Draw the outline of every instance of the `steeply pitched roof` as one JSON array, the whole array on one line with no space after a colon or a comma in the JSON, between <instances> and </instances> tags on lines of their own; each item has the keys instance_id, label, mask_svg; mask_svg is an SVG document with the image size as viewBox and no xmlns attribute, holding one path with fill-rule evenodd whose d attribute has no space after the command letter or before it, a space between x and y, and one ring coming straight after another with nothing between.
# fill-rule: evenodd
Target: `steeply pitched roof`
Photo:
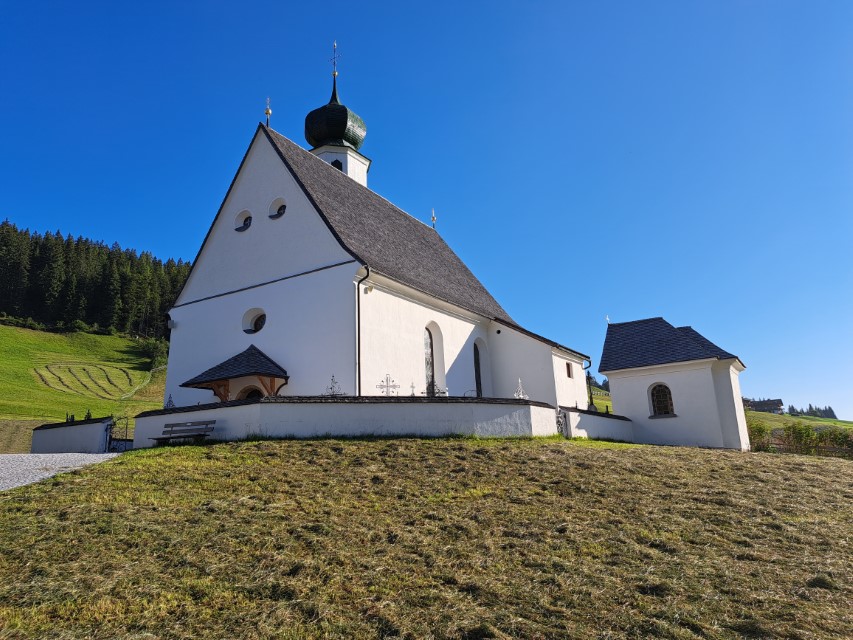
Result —
<instances>
[{"instance_id":1,"label":"steeply pitched roof","mask_svg":"<svg viewBox=\"0 0 853 640\"><path fill-rule=\"evenodd\" d=\"M607 330L599 371L603 372L711 358L724 359L738 359L736 356L722 349L688 326L677 328L660 317L630 322L610 324Z\"/></svg>"},{"instance_id":2,"label":"steeply pitched roof","mask_svg":"<svg viewBox=\"0 0 853 640\"><path fill-rule=\"evenodd\" d=\"M194 387L210 383L247 376L259 375L280 378L288 378L287 372L254 345L250 345L245 351L209 369L180 385L182 387Z\"/></svg>"},{"instance_id":3,"label":"steeply pitched roof","mask_svg":"<svg viewBox=\"0 0 853 640\"><path fill-rule=\"evenodd\" d=\"M408 286L481 315L514 324L510 317L435 230L414 218L369 189L273 130L260 126L295 179L301 186L342 246L355 258L375 271Z\"/></svg>"}]
</instances>

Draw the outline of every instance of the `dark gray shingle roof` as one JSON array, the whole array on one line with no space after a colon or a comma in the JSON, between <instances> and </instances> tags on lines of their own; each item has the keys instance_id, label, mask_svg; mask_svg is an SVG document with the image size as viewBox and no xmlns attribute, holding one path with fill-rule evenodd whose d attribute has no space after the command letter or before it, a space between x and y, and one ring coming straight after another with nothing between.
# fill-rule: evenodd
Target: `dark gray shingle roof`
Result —
<instances>
[{"instance_id":1,"label":"dark gray shingle roof","mask_svg":"<svg viewBox=\"0 0 853 640\"><path fill-rule=\"evenodd\" d=\"M736 356L722 349L688 326L677 328L660 317L629 322L610 324L607 330L599 371L604 372L663 364L712 358L723 359L738 359Z\"/></svg>"},{"instance_id":2,"label":"dark gray shingle roof","mask_svg":"<svg viewBox=\"0 0 853 640\"><path fill-rule=\"evenodd\" d=\"M253 375L270 376L280 378L288 378L287 372L254 345L250 345L245 351L209 369L180 385L182 387L194 387L199 385Z\"/></svg>"},{"instance_id":3,"label":"dark gray shingle roof","mask_svg":"<svg viewBox=\"0 0 853 640\"><path fill-rule=\"evenodd\" d=\"M260 126L338 240L351 255L374 271L433 296L485 316L514 324L511 318L435 230L414 218L369 189L273 130Z\"/></svg>"},{"instance_id":4,"label":"dark gray shingle roof","mask_svg":"<svg viewBox=\"0 0 853 640\"><path fill-rule=\"evenodd\" d=\"M47 423L34 428L33 430L42 430L66 427L70 427L95 424L104 422L108 420L113 420L112 416L105 416L107 417L84 419L85 420L66 421L55 423Z\"/></svg>"}]
</instances>

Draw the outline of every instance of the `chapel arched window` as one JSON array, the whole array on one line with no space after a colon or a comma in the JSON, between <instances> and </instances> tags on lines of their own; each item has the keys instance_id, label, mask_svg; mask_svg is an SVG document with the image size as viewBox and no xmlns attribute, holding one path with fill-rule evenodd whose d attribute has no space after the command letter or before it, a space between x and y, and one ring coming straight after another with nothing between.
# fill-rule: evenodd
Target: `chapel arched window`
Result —
<instances>
[{"instance_id":1,"label":"chapel arched window","mask_svg":"<svg viewBox=\"0 0 853 640\"><path fill-rule=\"evenodd\" d=\"M476 397L483 397L483 393L481 371L480 349L476 343L473 346L475 382Z\"/></svg>"},{"instance_id":2,"label":"chapel arched window","mask_svg":"<svg viewBox=\"0 0 853 640\"><path fill-rule=\"evenodd\" d=\"M654 416L674 415L674 410L672 396L669 387L663 384L658 384L652 387L650 394L651 396L652 411Z\"/></svg>"},{"instance_id":3,"label":"chapel arched window","mask_svg":"<svg viewBox=\"0 0 853 640\"><path fill-rule=\"evenodd\" d=\"M434 354L433 337L431 331L425 327L424 338L424 353L425 363L426 393L427 396L435 396L437 393L437 388L435 380L435 369Z\"/></svg>"}]
</instances>

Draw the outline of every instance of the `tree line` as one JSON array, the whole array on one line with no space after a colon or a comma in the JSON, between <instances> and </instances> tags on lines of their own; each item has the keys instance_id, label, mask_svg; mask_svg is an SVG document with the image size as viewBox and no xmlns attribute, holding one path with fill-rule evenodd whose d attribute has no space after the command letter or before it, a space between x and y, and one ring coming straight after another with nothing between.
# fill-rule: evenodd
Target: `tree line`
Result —
<instances>
[{"instance_id":1,"label":"tree line","mask_svg":"<svg viewBox=\"0 0 853 640\"><path fill-rule=\"evenodd\" d=\"M163 338L168 336L167 313L187 278L191 264L180 259L163 261L146 252L138 253L132 249L122 249L116 242L111 246L81 237L63 236L60 232L39 234L23 230L6 220L0 224L0 315L6 323L60 331L74 331L117 332L149 338Z\"/></svg>"},{"instance_id":2,"label":"tree line","mask_svg":"<svg viewBox=\"0 0 853 640\"><path fill-rule=\"evenodd\" d=\"M822 408L813 406L809 404L807 409L796 409L793 405L789 405L788 410L788 414L792 416L809 416L833 419L837 419L837 416L831 406L827 406Z\"/></svg>"}]
</instances>

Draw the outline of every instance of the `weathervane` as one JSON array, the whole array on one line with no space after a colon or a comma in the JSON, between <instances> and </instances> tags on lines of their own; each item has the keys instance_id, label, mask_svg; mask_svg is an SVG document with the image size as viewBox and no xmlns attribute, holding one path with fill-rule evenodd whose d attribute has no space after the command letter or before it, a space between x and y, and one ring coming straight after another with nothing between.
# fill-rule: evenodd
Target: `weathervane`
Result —
<instances>
[{"instance_id":1,"label":"weathervane","mask_svg":"<svg viewBox=\"0 0 853 640\"><path fill-rule=\"evenodd\" d=\"M432 228L435 229L436 223L437 218L436 217L434 208L432 208L432 217L431 215Z\"/></svg>"},{"instance_id":2,"label":"weathervane","mask_svg":"<svg viewBox=\"0 0 853 640\"><path fill-rule=\"evenodd\" d=\"M270 105L270 99L271 98L267 97L266 102L265 117L266 115L266 125L268 129L270 125L270 116L272 115L272 111Z\"/></svg>"},{"instance_id":3,"label":"weathervane","mask_svg":"<svg viewBox=\"0 0 853 640\"><path fill-rule=\"evenodd\" d=\"M337 46L336 39L333 43L333 55L330 61L333 65L333 77L336 77L338 75L337 68L337 61L342 55L337 53Z\"/></svg>"}]
</instances>

